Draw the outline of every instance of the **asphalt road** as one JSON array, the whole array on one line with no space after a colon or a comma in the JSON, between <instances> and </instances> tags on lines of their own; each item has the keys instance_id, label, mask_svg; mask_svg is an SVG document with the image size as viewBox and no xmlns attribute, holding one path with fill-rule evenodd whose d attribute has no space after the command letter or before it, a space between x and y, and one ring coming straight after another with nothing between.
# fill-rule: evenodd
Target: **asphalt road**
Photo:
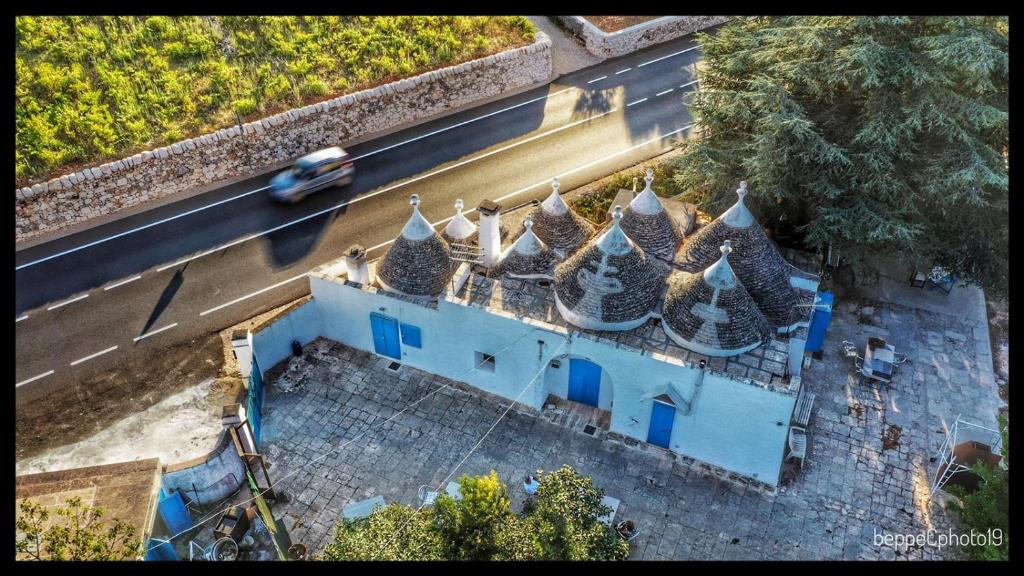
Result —
<instances>
[{"instance_id":1,"label":"asphalt road","mask_svg":"<svg viewBox=\"0 0 1024 576\"><path fill-rule=\"evenodd\" d=\"M691 119L681 99L684 92L697 89L695 67L700 52L691 38L686 38L568 74L548 85L347 148L356 159L356 179L348 187L326 190L290 207L272 203L264 188L272 174L262 175L16 252L16 391L19 404L132 359L160 353L161 348L233 324L309 293L306 271L339 256L354 242L368 247L370 259L382 255L410 215L409 195L420 194L423 215L440 226L454 214L453 201L462 197L468 210L488 198L509 207L548 195L551 177L559 176L565 192L668 150L671 141L689 136Z\"/></svg>"}]
</instances>

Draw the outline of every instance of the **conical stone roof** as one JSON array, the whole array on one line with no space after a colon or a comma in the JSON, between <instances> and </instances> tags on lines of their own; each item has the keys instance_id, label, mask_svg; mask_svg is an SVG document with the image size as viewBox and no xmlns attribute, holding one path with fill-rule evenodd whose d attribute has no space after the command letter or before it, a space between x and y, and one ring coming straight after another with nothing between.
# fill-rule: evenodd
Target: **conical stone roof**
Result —
<instances>
[{"instance_id":1,"label":"conical stone roof","mask_svg":"<svg viewBox=\"0 0 1024 576\"><path fill-rule=\"evenodd\" d=\"M455 203L456 215L446 226L442 234L442 238L449 242L464 243L468 243L477 230L477 226L466 218L463 212L464 204L462 199L457 199Z\"/></svg>"},{"instance_id":2,"label":"conical stone roof","mask_svg":"<svg viewBox=\"0 0 1024 576\"><path fill-rule=\"evenodd\" d=\"M384 289L412 296L433 297L438 295L444 290L454 271L447 242L439 235L418 210L419 196L414 194L409 202L413 207L413 213L397 238L383 258L377 272L377 280Z\"/></svg>"},{"instance_id":3,"label":"conical stone roof","mask_svg":"<svg viewBox=\"0 0 1024 576\"><path fill-rule=\"evenodd\" d=\"M531 213L534 223L534 233L550 248L558 253L562 257L572 253L588 239L594 232L594 225L571 210L559 194L559 182L556 177L552 182L552 193Z\"/></svg>"},{"instance_id":4,"label":"conical stone roof","mask_svg":"<svg viewBox=\"0 0 1024 576\"><path fill-rule=\"evenodd\" d=\"M744 203L747 183L742 181L737 191L738 201L718 218L701 228L689 238L682 250L680 267L689 272L698 272L715 263L720 258L719 247L727 240L731 241L732 253L730 260L731 267L758 307L773 327L786 331L803 316L798 312L793 312L795 306L807 300L790 282L791 276L802 276L800 272L783 258Z\"/></svg>"},{"instance_id":5,"label":"conical stone roof","mask_svg":"<svg viewBox=\"0 0 1024 576\"><path fill-rule=\"evenodd\" d=\"M771 336L772 328L734 273L727 258L731 250L730 241L726 240L721 247L721 258L698 275L676 272L669 277L669 287L663 308L662 325L667 335L679 345L698 353L714 357L734 356L756 348Z\"/></svg>"},{"instance_id":6,"label":"conical stone roof","mask_svg":"<svg viewBox=\"0 0 1024 576\"><path fill-rule=\"evenodd\" d=\"M557 308L566 321L582 328L597 330L628 330L641 325L649 318L659 298L670 268L642 251L621 229L622 209L616 206L611 227L598 238L589 242L555 269L555 298Z\"/></svg>"},{"instance_id":7,"label":"conical stone roof","mask_svg":"<svg viewBox=\"0 0 1024 576\"><path fill-rule=\"evenodd\" d=\"M513 244L502 253L499 263L492 271L492 275L499 276L505 273L512 277L529 278L552 278L554 266L558 260L555 254L548 247L533 231L533 222L532 217L528 215L523 222L525 230Z\"/></svg>"},{"instance_id":8,"label":"conical stone roof","mask_svg":"<svg viewBox=\"0 0 1024 576\"><path fill-rule=\"evenodd\" d=\"M653 179L653 170L647 170L645 189L633 199L625 210L621 225L626 234L647 253L671 261L683 239L683 235L677 224L668 213L651 187Z\"/></svg>"}]
</instances>

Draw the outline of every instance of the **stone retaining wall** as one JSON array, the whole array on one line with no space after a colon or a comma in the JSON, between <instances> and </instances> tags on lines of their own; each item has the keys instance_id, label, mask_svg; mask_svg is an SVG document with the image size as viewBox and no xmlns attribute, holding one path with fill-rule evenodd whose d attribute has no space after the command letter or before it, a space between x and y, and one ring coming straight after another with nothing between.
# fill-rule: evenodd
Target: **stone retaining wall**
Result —
<instances>
[{"instance_id":1,"label":"stone retaining wall","mask_svg":"<svg viewBox=\"0 0 1024 576\"><path fill-rule=\"evenodd\" d=\"M616 57L683 36L724 22L729 18L725 16L708 16L665 16L614 32L606 33L581 16L558 16L559 20L570 30L584 41L588 51L597 56L604 58Z\"/></svg>"},{"instance_id":2,"label":"stone retaining wall","mask_svg":"<svg viewBox=\"0 0 1024 576\"><path fill-rule=\"evenodd\" d=\"M238 126L217 131L16 190L16 242L153 200L243 175L266 172L308 152L393 128L509 91L546 81L551 75L551 40L539 30L533 44L289 111Z\"/></svg>"}]
</instances>

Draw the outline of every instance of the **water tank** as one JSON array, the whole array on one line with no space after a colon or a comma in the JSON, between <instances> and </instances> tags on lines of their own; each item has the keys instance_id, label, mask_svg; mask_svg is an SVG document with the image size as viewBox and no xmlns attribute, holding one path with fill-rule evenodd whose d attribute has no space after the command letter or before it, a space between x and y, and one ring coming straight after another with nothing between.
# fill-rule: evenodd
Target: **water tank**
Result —
<instances>
[{"instance_id":1,"label":"water tank","mask_svg":"<svg viewBox=\"0 0 1024 576\"><path fill-rule=\"evenodd\" d=\"M808 337L804 351L815 353L821 352L827 330L831 320L833 300L833 293L826 291L816 294L811 322L808 331Z\"/></svg>"}]
</instances>

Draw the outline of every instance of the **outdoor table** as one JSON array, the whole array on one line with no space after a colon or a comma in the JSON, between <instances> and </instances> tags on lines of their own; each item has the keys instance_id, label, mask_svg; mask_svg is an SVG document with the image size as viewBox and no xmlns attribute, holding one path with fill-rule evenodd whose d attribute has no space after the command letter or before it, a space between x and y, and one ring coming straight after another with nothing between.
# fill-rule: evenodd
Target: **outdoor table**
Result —
<instances>
[{"instance_id":1,"label":"outdoor table","mask_svg":"<svg viewBox=\"0 0 1024 576\"><path fill-rule=\"evenodd\" d=\"M894 346L887 344L883 347L875 348L868 344L865 351L862 372L862 376L871 379L880 381L884 384L890 382L892 378L895 350Z\"/></svg>"},{"instance_id":2,"label":"outdoor table","mask_svg":"<svg viewBox=\"0 0 1024 576\"><path fill-rule=\"evenodd\" d=\"M607 515L599 517L598 520L606 525L611 526L620 503L618 499L608 496L604 496L602 499L601 504L612 509Z\"/></svg>"},{"instance_id":3,"label":"outdoor table","mask_svg":"<svg viewBox=\"0 0 1024 576\"><path fill-rule=\"evenodd\" d=\"M374 497L351 504L343 508L343 515L345 519L354 520L368 517L377 506L382 507L386 505L383 497L378 495Z\"/></svg>"},{"instance_id":4,"label":"outdoor table","mask_svg":"<svg viewBox=\"0 0 1024 576\"><path fill-rule=\"evenodd\" d=\"M449 496L456 500L461 500L462 496L459 484L457 481L452 481L447 484L445 491Z\"/></svg>"}]
</instances>

